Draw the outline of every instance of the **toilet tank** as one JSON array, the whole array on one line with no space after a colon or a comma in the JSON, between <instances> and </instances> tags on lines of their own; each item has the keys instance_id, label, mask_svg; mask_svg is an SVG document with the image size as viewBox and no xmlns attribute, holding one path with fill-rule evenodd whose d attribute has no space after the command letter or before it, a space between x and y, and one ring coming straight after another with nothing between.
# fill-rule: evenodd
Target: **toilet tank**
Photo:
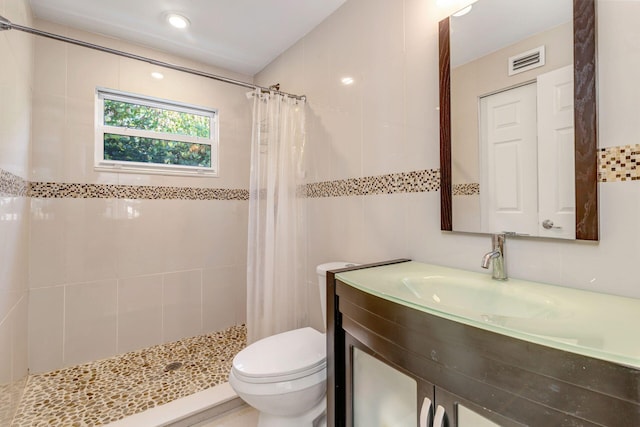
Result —
<instances>
[{"instance_id":1,"label":"toilet tank","mask_svg":"<svg viewBox=\"0 0 640 427\"><path fill-rule=\"evenodd\" d=\"M348 262L344 262L340 261L338 262L331 262L322 264L317 266L316 270L318 278L318 285L320 297L321 305L321 311L324 322L326 329L326 275L327 271L350 267L358 265L359 264Z\"/></svg>"}]
</instances>

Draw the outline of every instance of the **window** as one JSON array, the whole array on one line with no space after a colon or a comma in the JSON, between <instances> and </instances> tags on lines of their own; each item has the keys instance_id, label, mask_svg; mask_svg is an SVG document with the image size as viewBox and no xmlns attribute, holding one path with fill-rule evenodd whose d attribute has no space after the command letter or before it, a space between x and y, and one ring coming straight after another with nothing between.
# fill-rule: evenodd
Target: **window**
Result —
<instances>
[{"instance_id":1,"label":"window","mask_svg":"<svg viewBox=\"0 0 640 427\"><path fill-rule=\"evenodd\" d=\"M218 131L216 110L111 90L99 88L96 92L96 145L95 160L97 169L152 173L217 175L217 160Z\"/></svg>"}]
</instances>

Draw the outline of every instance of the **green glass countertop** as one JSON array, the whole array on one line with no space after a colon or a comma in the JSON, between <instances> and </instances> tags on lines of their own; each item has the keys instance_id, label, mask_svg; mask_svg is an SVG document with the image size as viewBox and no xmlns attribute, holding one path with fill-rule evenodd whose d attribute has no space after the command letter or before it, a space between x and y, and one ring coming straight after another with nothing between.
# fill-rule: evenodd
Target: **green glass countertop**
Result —
<instances>
[{"instance_id":1,"label":"green glass countertop","mask_svg":"<svg viewBox=\"0 0 640 427\"><path fill-rule=\"evenodd\" d=\"M640 368L640 335L637 330L640 325L640 299L628 298L510 278L504 282L493 280L490 273L483 274L411 261L407 262L340 273L335 275L338 279L347 284L368 293L405 306L458 322L538 344L633 367Z\"/></svg>"}]
</instances>

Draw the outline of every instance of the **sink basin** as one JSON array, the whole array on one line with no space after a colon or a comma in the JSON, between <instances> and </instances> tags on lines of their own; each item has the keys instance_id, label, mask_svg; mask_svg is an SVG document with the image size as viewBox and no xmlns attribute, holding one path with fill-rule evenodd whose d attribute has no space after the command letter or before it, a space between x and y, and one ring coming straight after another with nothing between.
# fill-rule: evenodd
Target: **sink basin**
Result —
<instances>
[{"instance_id":1,"label":"sink basin","mask_svg":"<svg viewBox=\"0 0 640 427\"><path fill-rule=\"evenodd\" d=\"M455 277L440 275L426 275L424 276L404 277L399 287L397 297L412 300L419 304L428 306L439 311L470 315L477 317L484 321L501 323L505 318L526 318L547 319L560 317L561 313L557 302L540 294L535 294L507 284L489 279L485 280L474 278L462 280Z\"/></svg>"},{"instance_id":2,"label":"sink basin","mask_svg":"<svg viewBox=\"0 0 640 427\"><path fill-rule=\"evenodd\" d=\"M640 300L551 285L512 278L504 282L493 280L490 275L410 261L340 273L335 276L345 284L396 303L454 321L536 343L629 365L640 368L640 341L634 334L633 330L620 325L640 325Z\"/></svg>"}]
</instances>

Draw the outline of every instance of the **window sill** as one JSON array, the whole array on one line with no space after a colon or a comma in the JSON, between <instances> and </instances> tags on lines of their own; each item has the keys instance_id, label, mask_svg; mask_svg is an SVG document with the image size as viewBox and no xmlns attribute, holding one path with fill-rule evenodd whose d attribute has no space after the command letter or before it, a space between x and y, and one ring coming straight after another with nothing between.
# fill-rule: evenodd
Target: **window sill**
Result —
<instances>
[{"instance_id":1,"label":"window sill","mask_svg":"<svg viewBox=\"0 0 640 427\"><path fill-rule=\"evenodd\" d=\"M202 178L217 178L219 174L215 171L188 167L182 167L172 166L168 167L159 165L157 166L130 166L118 164L101 164L94 166L94 171L99 172L126 173L153 175L178 176L184 176Z\"/></svg>"}]
</instances>

